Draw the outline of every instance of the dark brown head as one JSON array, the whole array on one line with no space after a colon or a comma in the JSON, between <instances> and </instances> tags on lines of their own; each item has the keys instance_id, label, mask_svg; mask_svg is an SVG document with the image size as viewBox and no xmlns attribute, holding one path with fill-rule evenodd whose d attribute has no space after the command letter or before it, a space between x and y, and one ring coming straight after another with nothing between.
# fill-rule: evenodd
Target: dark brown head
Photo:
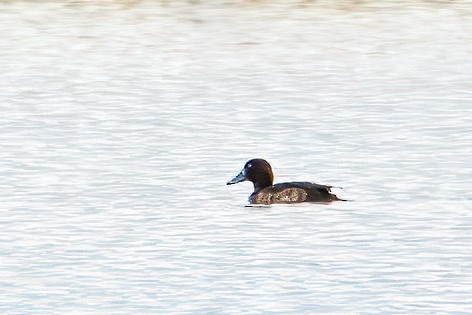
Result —
<instances>
[{"instance_id":1,"label":"dark brown head","mask_svg":"<svg viewBox=\"0 0 472 315\"><path fill-rule=\"evenodd\" d=\"M246 180L251 181L254 185L254 191L256 192L267 187L271 186L273 182L273 176L272 169L269 163L263 159L252 159L247 162L244 167L242 171L234 178L227 183L227 185L235 184Z\"/></svg>"}]
</instances>

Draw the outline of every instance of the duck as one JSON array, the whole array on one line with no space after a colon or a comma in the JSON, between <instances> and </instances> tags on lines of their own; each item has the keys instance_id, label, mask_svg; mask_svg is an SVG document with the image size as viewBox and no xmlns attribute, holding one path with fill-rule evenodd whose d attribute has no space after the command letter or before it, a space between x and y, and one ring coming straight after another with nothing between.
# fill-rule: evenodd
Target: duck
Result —
<instances>
[{"instance_id":1,"label":"duck","mask_svg":"<svg viewBox=\"0 0 472 315\"><path fill-rule=\"evenodd\" d=\"M285 204L307 202L318 202L347 201L338 197L330 191L335 186L323 185L310 182L289 182L273 184L274 178L271 165L265 159L256 158L246 162L242 171L227 183L227 186L246 181L252 182L254 186L254 190L248 199L251 204Z\"/></svg>"}]
</instances>

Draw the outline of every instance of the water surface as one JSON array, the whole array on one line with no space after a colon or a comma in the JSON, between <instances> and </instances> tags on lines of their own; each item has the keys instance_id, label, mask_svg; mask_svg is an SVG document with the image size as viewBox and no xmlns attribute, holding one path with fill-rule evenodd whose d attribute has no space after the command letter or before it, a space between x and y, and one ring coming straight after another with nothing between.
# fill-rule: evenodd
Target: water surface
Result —
<instances>
[{"instance_id":1,"label":"water surface","mask_svg":"<svg viewBox=\"0 0 472 315\"><path fill-rule=\"evenodd\" d=\"M120 2L44 1L36 3L9 1L0 3L0 149L0 293L1 314L350 314L472 314L472 231L471 200L472 112L471 5L467 1L433 2L422 1L330 2L186 2L124 1ZM248 183L224 186L250 158L262 157L272 163L277 181L307 180L344 187L335 193L353 202L272 206L260 208L245 208L252 186Z\"/></svg>"}]
</instances>

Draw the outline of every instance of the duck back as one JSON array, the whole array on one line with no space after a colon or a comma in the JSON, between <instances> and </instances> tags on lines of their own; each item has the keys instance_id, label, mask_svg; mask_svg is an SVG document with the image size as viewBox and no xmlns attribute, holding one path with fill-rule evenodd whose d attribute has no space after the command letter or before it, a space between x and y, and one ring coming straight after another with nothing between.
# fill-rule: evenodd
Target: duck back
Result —
<instances>
[{"instance_id":1,"label":"duck back","mask_svg":"<svg viewBox=\"0 0 472 315\"><path fill-rule=\"evenodd\" d=\"M281 183L270 186L255 192L250 196L249 201L255 204L289 203L310 202L327 202L337 200L341 200L335 195L331 193L331 186L324 185L308 182L290 182L288 183Z\"/></svg>"}]
</instances>

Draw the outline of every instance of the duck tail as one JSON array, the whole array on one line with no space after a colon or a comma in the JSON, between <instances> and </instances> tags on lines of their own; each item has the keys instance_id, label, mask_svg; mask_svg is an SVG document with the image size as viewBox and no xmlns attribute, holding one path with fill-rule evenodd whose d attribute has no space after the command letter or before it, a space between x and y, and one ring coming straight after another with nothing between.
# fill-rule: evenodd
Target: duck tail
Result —
<instances>
[{"instance_id":1,"label":"duck tail","mask_svg":"<svg viewBox=\"0 0 472 315\"><path fill-rule=\"evenodd\" d=\"M332 201L350 201L346 199L342 199L333 194L332 195Z\"/></svg>"}]
</instances>

